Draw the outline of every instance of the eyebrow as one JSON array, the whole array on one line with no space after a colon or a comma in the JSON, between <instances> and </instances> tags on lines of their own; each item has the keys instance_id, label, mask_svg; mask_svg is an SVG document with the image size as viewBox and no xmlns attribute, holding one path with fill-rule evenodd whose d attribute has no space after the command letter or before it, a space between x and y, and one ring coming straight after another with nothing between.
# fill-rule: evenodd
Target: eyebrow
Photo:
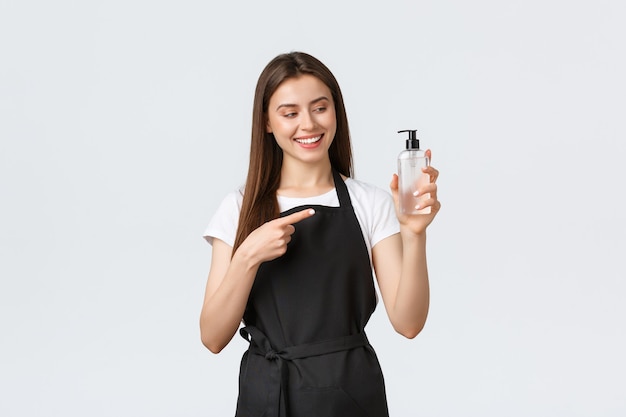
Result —
<instances>
[{"instance_id":1,"label":"eyebrow","mask_svg":"<svg viewBox=\"0 0 626 417\"><path fill-rule=\"evenodd\" d=\"M321 96L311 101L309 104L314 104L320 101L325 100L329 101L329 99L325 96ZM299 105L286 103L284 104L279 104L281 105L277 106L276 111L284 107L296 107Z\"/></svg>"}]
</instances>

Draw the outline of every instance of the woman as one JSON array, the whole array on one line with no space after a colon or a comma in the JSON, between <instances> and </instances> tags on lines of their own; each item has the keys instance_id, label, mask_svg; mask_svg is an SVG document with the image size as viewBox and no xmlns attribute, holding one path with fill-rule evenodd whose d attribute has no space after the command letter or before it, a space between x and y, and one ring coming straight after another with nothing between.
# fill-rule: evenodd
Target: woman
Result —
<instances>
[{"instance_id":1,"label":"woman","mask_svg":"<svg viewBox=\"0 0 626 417\"><path fill-rule=\"evenodd\" d=\"M352 179L352 159L348 125L341 92L336 80L326 66L310 55L295 52L277 56L266 67L260 76L255 92L250 163L245 189L228 195L212 219L205 236L212 245L212 259L200 321L202 342L211 352L218 353L230 342L243 319L245 325L239 333L251 343L241 362L237 416L341 417L353 416L376 417L388 415L383 377L377 358L364 333L364 328L377 303L372 273L373 266L389 319L396 331L409 338L415 337L425 324L429 304L429 291L425 249L427 228L440 208L436 183L438 171L432 167L424 168L431 180L419 190L421 208L431 207L431 214L406 216L398 210L398 180L394 173L390 186L392 196L376 187Z\"/></svg>"}]
</instances>

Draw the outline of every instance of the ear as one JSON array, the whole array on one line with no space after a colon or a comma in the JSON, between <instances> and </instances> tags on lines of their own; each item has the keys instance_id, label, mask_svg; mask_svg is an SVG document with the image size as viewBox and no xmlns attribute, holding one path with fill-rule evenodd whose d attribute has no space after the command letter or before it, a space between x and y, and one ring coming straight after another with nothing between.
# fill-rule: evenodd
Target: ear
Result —
<instances>
[{"instance_id":1,"label":"ear","mask_svg":"<svg viewBox=\"0 0 626 417\"><path fill-rule=\"evenodd\" d=\"M270 124L269 119L268 119L266 123L266 132L269 133L273 133L273 131Z\"/></svg>"}]
</instances>

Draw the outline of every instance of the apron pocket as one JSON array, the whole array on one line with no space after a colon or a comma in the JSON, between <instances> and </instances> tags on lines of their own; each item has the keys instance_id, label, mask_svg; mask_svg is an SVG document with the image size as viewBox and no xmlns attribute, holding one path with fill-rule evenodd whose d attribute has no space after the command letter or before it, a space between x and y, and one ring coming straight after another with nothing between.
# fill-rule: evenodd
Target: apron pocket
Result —
<instances>
[{"instance_id":1,"label":"apron pocket","mask_svg":"<svg viewBox=\"0 0 626 417\"><path fill-rule=\"evenodd\" d=\"M370 417L370 415L352 398L340 387L327 387L325 388L308 388L300 390L297 394L297 408L304 413L301 415L312 416L337 417Z\"/></svg>"}]
</instances>

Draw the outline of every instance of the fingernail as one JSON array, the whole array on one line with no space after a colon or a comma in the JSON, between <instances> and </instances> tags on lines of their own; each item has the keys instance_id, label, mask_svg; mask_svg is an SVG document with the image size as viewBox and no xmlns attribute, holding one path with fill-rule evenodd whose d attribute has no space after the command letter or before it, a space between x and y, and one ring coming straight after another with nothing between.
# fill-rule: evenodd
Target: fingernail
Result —
<instances>
[{"instance_id":1,"label":"fingernail","mask_svg":"<svg viewBox=\"0 0 626 417\"><path fill-rule=\"evenodd\" d=\"M422 207L418 204L418 205L415 206L415 209L418 210Z\"/></svg>"},{"instance_id":2,"label":"fingernail","mask_svg":"<svg viewBox=\"0 0 626 417\"><path fill-rule=\"evenodd\" d=\"M309 212L310 216L311 215L315 214L315 210L314 209L310 209Z\"/></svg>"},{"instance_id":3,"label":"fingernail","mask_svg":"<svg viewBox=\"0 0 626 417\"><path fill-rule=\"evenodd\" d=\"M419 195L419 190L418 190L414 192L413 191L413 196L416 197Z\"/></svg>"}]
</instances>

